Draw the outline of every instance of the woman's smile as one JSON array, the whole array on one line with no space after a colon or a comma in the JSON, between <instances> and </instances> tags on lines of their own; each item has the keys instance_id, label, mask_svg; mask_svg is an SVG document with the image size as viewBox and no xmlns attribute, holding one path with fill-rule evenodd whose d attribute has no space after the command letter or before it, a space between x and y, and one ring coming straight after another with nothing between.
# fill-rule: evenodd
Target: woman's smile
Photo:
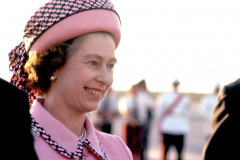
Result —
<instances>
[{"instance_id":1,"label":"woman's smile","mask_svg":"<svg viewBox=\"0 0 240 160\"><path fill-rule=\"evenodd\" d=\"M103 92L104 90L99 89L95 88L91 88L85 87L84 88L88 93L90 95L95 98L100 99L102 98Z\"/></svg>"}]
</instances>

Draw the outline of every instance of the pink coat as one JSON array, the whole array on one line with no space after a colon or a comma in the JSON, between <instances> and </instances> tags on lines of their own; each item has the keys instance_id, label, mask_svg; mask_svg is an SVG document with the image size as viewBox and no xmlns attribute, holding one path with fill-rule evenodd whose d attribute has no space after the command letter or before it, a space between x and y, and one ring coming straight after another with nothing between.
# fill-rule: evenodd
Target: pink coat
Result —
<instances>
[{"instance_id":1,"label":"pink coat","mask_svg":"<svg viewBox=\"0 0 240 160\"><path fill-rule=\"evenodd\" d=\"M44 109L42 105L37 101L35 101L32 107L32 127L33 125L32 132L35 139L34 143L34 147L38 156L40 160L61 160L72 159L95 160L133 160L132 155L129 149L123 141L119 137L103 133L95 130L93 125L90 119L87 116L85 122L85 127L87 131L87 137L85 141L81 142L77 136L69 130L60 122L56 119L48 112Z\"/></svg>"}]
</instances>

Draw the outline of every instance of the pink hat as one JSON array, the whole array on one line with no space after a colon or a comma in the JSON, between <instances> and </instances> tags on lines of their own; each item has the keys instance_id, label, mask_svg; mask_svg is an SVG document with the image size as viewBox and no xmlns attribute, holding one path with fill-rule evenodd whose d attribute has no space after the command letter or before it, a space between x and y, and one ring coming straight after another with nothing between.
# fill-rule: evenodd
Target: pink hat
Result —
<instances>
[{"instance_id":1,"label":"pink hat","mask_svg":"<svg viewBox=\"0 0 240 160\"><path fill-rule=\"evenodd\" d=\"M112 3L108 0L51 0L43 6L31 17L26 26L24 32L25 33L23 37L24 41L22 42L15 48L9 53L10 69L13 73L13 77L11 79L11 83L12 83L21 89L24 89L29 94L30 102L35 98L35 93L29 89L26 85L28 74L24 72L23 68L28 58L28 52L36 50L45 51L54 45L84 34L93 32L102 31L108 32L112 34L115 40L116 49L120 41L121 36L120 25L120 19Z\"/></svg>"}]
</instances>

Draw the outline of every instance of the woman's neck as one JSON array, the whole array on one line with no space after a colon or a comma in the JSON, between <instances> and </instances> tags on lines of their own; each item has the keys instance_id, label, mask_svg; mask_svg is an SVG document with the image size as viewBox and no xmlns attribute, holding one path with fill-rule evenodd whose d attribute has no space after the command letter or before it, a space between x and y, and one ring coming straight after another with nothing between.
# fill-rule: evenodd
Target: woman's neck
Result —
<instances>
[{"instance_id":1,"label":"woman's neck","mask_svg":"<svg viewBox=\"0 0 240 160\"><path fill-rule=\"evenodd\" d=\"M55 97L51 96L47 96L43 104L43 107L54 117L63 124L72 132L77 136L81 136L84 125L86 114L84 113L79 113L75 111L65 104L66 103L61 102L61 99L56 99Z\"/></svg>"}]
</instances>

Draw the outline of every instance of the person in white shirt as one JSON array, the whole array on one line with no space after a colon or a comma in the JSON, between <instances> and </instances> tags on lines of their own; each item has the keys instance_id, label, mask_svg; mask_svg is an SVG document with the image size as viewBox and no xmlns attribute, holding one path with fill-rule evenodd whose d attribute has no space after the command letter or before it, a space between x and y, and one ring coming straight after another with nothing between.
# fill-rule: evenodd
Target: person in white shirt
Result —
<instances>
[{"instance_id":1,"label":"person in white shirt","mask_svg":"<svg viewBox=\"0 0 240 160\"><path fill-rule=\"evenodd\" d=\"M181 160L182 158L182 152L184 145L184 138L187 133L189 129L188 119L189 105L190 99L188 95L184 94L178 92L178 88L180 83L178 80L175 80L172 85L173 85L173 92L162 95L159 95L156 100L157 111L156 115L158 131L162 137L163 141L163 145L164 153L162 159L166 159L170 146L175 146L178 154L178 159Z\"/></svg>"},{"instance_id":2,"label":"person in white shirt","mask_svg":"<svg viewBox=\"0 0 240 160\"><path fill-rule=\"evenodd\" d=\"M140 124L138 108L139 108L137 101L137 91L138 89L136 85L133 85L127 94L121 97L120 96L119 105L119 109L124 119L124 127L122 128L123 132L124 139L126 139L127 146L129 147L133 155L133 159L135 160L139 160L140 158L141 144L141 140L140 136L142 132L142 130Z\"/></svg>"},{"instance_id":3,"label":"person in white shirt","mask_svg":"<svg viewBox=\"0 0 240 160\"><path fill-rule=\"evenodd\" d=\"M139 89L138 90L138 96L137 94L138 99L139 107L141 122L142 122L141 124L143 129L142 133L142 137L141 141L142 145L140 155L140 160L142 160L146 159L145 151L147 147L148 141L148 137L151 123L152 117L152 115L154 111L154 100L150 94L149 94L145 80L141 80L137 85Z\"/></svg>"},{"instance_id":4,"label":"person in white shirt","mask_svg":"<svg viewBox=\"0 0 240 160\"><path fill-rule=\"evenodd\" d=\"M121 114L125 117L126 121L126 139L128 147L129 147L133 154L134 159L144 159L144 149L146 148L147 138L147 132L148 128L145 127L150 124L149 123L149 111L151 111L154 105L154 102L152 98L147 92L144 88L141 87L140 83L137 84L133 85L131 89L128 94L125 95L120 98L119 105Z\"/></svg>"}]
</instances>

